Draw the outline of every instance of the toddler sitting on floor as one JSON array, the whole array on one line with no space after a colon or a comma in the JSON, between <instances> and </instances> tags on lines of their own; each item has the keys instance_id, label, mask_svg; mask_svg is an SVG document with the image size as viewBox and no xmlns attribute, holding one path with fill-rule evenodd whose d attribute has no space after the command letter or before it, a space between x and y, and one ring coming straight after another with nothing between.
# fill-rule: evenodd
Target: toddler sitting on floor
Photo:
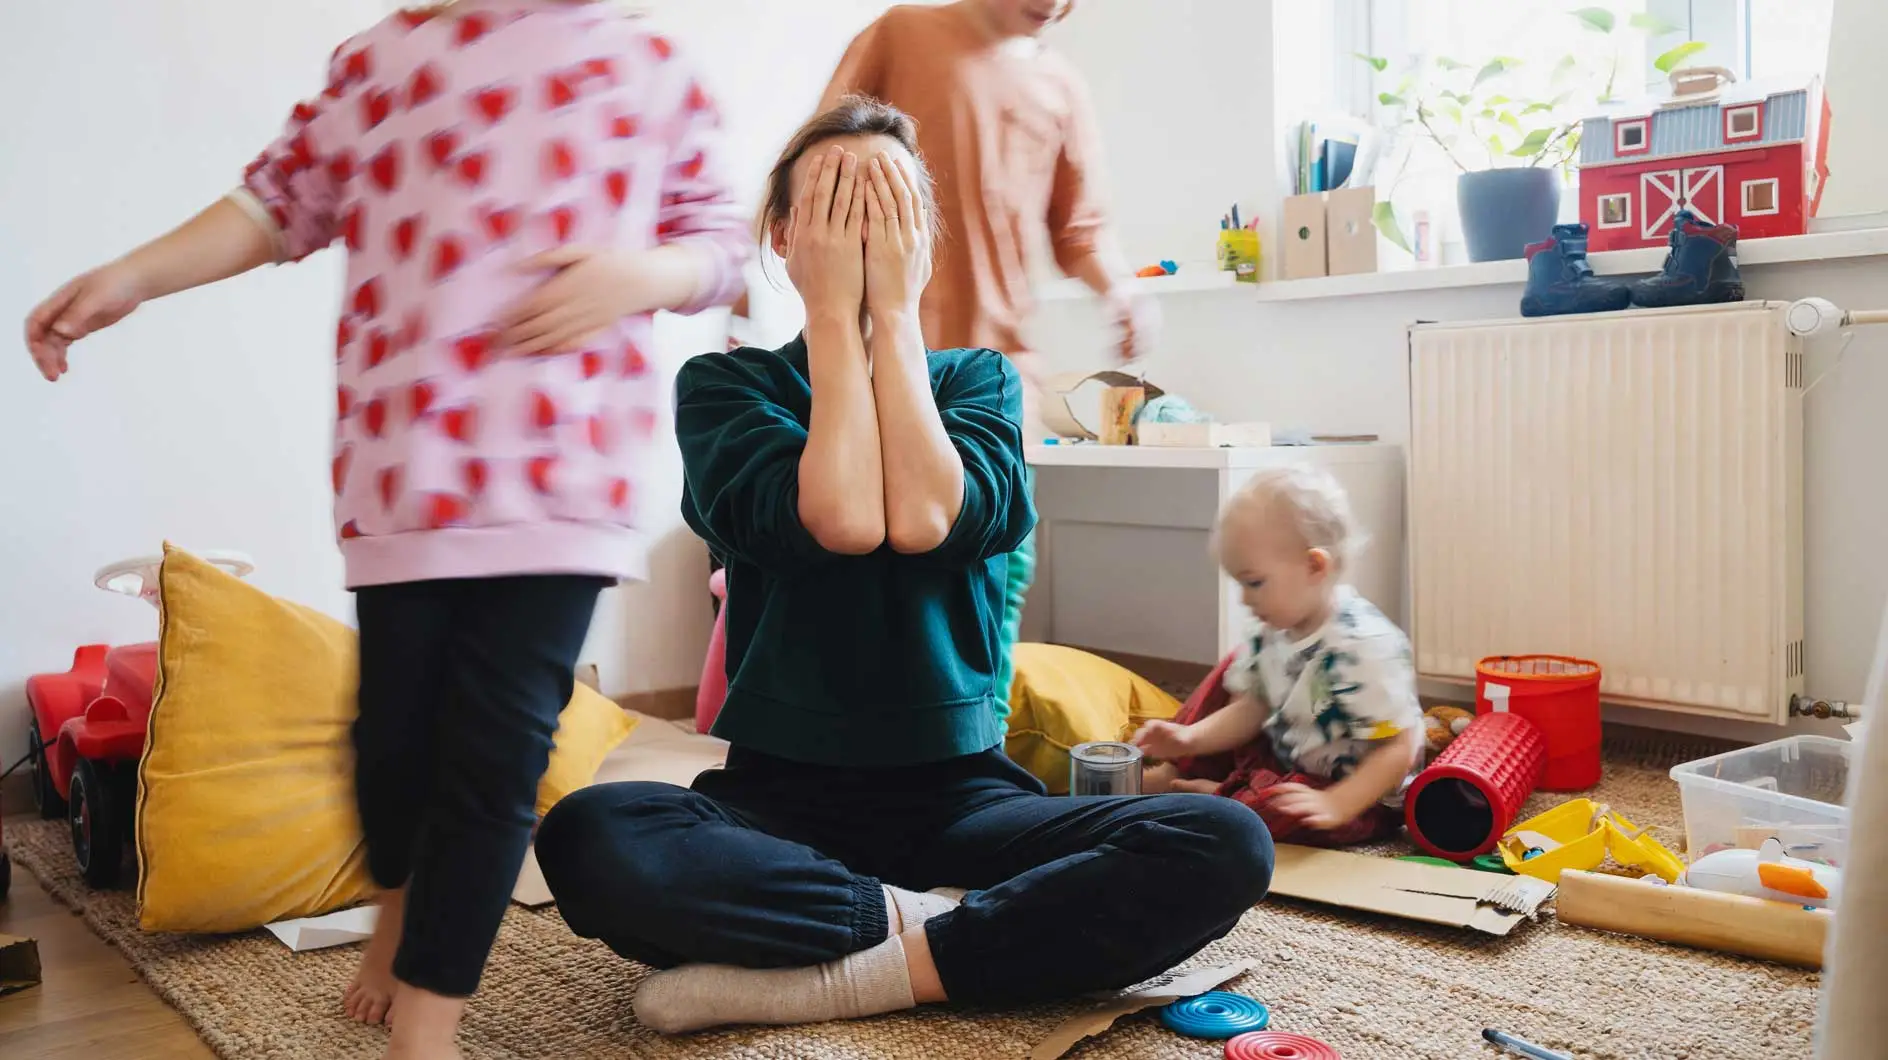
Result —
<instances>
[{"instance_id":1,"label":"toddler sitting on floor","mask_svg":"<svg viewBox=\"0 0 1888 1060\"><path fill-rule=\"evenodd\" d=\"M1360 543L1347 498L1331 475L1306 466L1260 471L1229 501L1219 517L1215 546L1222 567L1239 583L1254 620L1252 632L1223 677L1230 699L1224 707L1188 724L1154 720L1133 738L1153 760L1145 769L1144 792L1211 792L1236 799L1258 812L1277 841L1329 846L1364 842L1393 835L1400 822L1402 792L1422 762L1423 724L1407 639L1397 627L1342 581Z\"/></svg>"}]
</instances>

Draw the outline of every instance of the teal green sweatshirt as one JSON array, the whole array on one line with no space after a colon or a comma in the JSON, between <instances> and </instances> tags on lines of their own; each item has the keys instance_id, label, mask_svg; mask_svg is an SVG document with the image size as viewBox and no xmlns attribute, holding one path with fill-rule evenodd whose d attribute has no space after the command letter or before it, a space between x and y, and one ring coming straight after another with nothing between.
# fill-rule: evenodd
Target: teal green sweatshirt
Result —
<instances>
[{"instance_id":1,"label":"teal green sweatshirt","mask_svg":"<svg viewBox=\"0 0 1888 1060\"><path fill-rule=\"evenodd\" d=\"M822 549L798 518L798 463L806 443L811 398L804 338L773 351L747 348L695 357L679 373L676 386L676 431L686 472L682 516L728 567L726 632L729 692L712 732L736 745L794 761L845 766L890 766L933 761L987 750L1004 740L996 683L1008 558L1035 525L1022 452L1022 383L1015 368L999 353L974 349L934 351L928 357L932 388L942 421L963 462L964 496L959 517L943 543L927 554L900 554L887 545L863 556L837 555Z\"/></svg>"}]
</instances>

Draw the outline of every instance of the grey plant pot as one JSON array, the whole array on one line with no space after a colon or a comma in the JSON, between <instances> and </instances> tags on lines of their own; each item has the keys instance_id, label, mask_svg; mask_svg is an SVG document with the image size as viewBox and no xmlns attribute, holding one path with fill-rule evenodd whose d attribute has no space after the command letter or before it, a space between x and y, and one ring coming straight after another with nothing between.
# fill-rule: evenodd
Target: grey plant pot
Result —
<instances>
[{"instance_id":1,"label":"grey plant pot","mask_svg":"<svg viewBox=\"0 0 1888 1060\"><path fill-rule=\"evenodd\" d=\"M1558 219L1562 176L1555 169L1530 167L1487 170L1462 174L1458 179L1458 203L1464 237L1471 261L1478 262L1521 258L1527 244L1545 239Z\"/></svg>"}]
</instances>

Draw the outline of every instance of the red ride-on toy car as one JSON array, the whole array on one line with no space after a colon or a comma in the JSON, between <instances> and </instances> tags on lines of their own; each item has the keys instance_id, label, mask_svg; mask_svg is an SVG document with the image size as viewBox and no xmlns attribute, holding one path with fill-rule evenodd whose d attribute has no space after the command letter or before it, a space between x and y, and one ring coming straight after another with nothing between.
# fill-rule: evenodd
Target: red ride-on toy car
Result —
<instances>
[{"instance_id":1,"label":"red ride-on toy car","mask_svg":"<svg viewBox=\"0 0 1888 1060\"><path fill-rule=\"evenodd\" d=\"M34 799L43 818L66 816L70 824L75 855L86 881L96 887L112 887L120 877L125 846L131 837L138 764L143 751L157 668L157 643L120 646L88 645L77 648L69 672L31 676L26 687L29 712L28 746ZM144 557L111 565L98 571L94 582L100 588L142 598L158 607L158 573L162 557ZM249 558L236 552L204 553L203 558L241 577L254 570Z\"/></svg>"}]
</instances>

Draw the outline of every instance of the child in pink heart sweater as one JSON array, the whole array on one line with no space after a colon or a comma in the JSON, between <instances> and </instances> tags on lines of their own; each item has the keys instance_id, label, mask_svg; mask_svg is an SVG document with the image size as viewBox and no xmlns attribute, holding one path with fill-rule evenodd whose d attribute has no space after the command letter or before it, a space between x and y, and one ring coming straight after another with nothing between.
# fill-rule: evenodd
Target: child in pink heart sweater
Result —
<instances>
[{"instance_id":1,"label":"child in pink heart sweater","mask_svg":"<svg viewBox=\"0 0 1888 1060\"><path fill-rule=\"evenodd\" d=\"M295 107L285 133L248 168L240 188L175 231L65 285L28 318L28 348L49 380L65 373L70 343L120 319L144 301L345 243L349 265L337 336L337 416L332 473L336 522L361 629L360 715L355 727L358 801L373 877L387 890L381 923L345 1004L351 1016L376 1023L399 1007L390 1056L450 1056L463 998L474 991L529 840L534 796L599 589L644 571L642 525L654 499L642 487L669 392L648 358L652 310L693 311L733 299L745 250L745 219L716 173L717 110L689 66L636 18L583 0L463 0L442 8L397 13L336 50L323 92Z\"/></svg>"}]
</instances>

